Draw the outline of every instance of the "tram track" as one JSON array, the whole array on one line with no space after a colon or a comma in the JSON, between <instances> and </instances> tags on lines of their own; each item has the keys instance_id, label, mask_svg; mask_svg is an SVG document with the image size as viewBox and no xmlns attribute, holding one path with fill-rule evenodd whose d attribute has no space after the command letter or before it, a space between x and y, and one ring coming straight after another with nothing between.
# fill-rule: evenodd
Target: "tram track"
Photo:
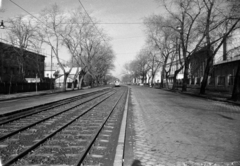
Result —
<instances>
[{"instance_id":1,"label":"tram track","mask_svg":"<svg viewBox=\"0 0 240 166\"><path fill-rule=\"evenodd\" d=\"M56 160L52 153L47 153L49 150L63 155L64 160L62 163L73 164L71 161L76 162L80 165L88 152L91 148L94 142L108 120L111 114L121 98L124 93L122 92L120 99L118 93L118 100L113 98L116 98L116 94L112 92L111 94L108 93L93 100L86 101L85 103L80 106L77 106L73 108L68 108L69 111L65 111L57 117L52 116L45 121L28 127L25 126L21 133L18 132L5 137L1 139L0 145L1 149L5 149L5 151L0 151L6 154L5 156L2 156L3 166L12 165L12 164L16 165L39 164L54 164L57 160L57 164L61 164L61 160L60 158ZM105 100L115 100L109 103L115 103L111 107L110 112L105 110L98 112L94 111L98 106L105 102ZM77 161L69 158L76 158L76 156L79 160ZM69 132L72 134L63 134ZM73 141L65 141L68 139ZM79 133L76 135L73 133ZM79 157L82 159L80 161Z\"/></svg>"},{"instance_id":2,"label":"tram track","mask_svg":"<svg viewBox=\"0 0 240 166\"><path fill-rule=\"evenodd\" d=\"M27 108L23 109L20 109L12 112L8 112L0 115L0 125L2 125L24 117L30 116L34 114L35 114L51 109L65 105L85 98L92 95L101 93L106 93L112 90L107 89L103 89L105 90L91 92L86 94L83 94L65 99L60 100L43 104Z\"/></svg>"},{"instance_id":3,"label":"tram track","mask_svg":"<svg viewBox=\"0 0 240 166\"><path fill-rule=\"evenodd\" d=\"M0 126L0 131L2 130L1 134L0 135L0 141L5 139L18 133L34 126L50 119L57 116L62 114L74 108L93 100L93 99L98 98L104 95L109 92L107 92L105 93L98 94L96 95L91 97L79 102L80 101L76 101L76 103L74 103L72 102L67 108L63 109L58 109L59 105L57 105L52 106L43 110L37 112L31 113L31 119L23 119L30 116L29 114L21 116L20 118L18 117L13 120L9 120L7 124L6 122ZM13 122L18 124L17 129L14 126L13 130L14 130L13 132L11 126ZM20 119L21 117L22 119L23 120L19 122L16 121L16 119ZM50 113L49 112L50 109L52 109L55 108L55 110ZM26 125L22 127L21 125L21 124ZM44 111L49 111L47 112L41 113ZM68 102L64 104L70 104ZM61 107L63 104L60 105ZM36 115L35 116L35 117L32 116ZM24 123L22 122L22 121L24 121ZM36 118L36 122L35 120Z\"/></svg>"},{"instance_id":4,"label":"tram track","mask_svg":"<svg viewBox=\"0 0 240 166\"><path fill-rule=\"evenodd\" d=\"M41 129L48 131L46 127L44 128L44 122L46 126L50 126L55 120L55 119L66 116L71 116L71 112L75 112L72 110L75 108L84 108L84 105L98 99L103 97L103 95L109 95L108 93L109 93L111 94L115 92L107 92L99 95L99 94L84 99L75 103L68 104L68 106L62 107L60 108L56 107L54 111L49 110L44 112L44 114L41 113L36 116L36 115L32 116L28 116L20 120L16 120L10 123L5 124L0 126L0 132L1 130L0 137L0 150L1 158L4 162L4 156L14 154L14 152L10 152L6 153L4 151L4 147L8 146L9 143L6 143L6 141L11 140L13 141L21 137L25 138L24 131L30 131L28 135L32 136L40 130L38 129L34 129L34 127L38 125L43 126L43 127L40 127ZM22 148L21 146L15 145L15 146L18 150ZM41 118L40 120L38 119Z\"/></svg>"}]
</instances>

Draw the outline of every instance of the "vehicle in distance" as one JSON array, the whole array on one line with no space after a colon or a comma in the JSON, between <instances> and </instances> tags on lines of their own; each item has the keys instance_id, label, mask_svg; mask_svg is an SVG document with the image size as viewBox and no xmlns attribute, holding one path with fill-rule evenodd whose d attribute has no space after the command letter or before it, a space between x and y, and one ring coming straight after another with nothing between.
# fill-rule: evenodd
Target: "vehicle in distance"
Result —
<instances>
[{"instance_id":1,"label":"vehicle in distance","mask_svg":"<svg viewBox=\"0 0 240 166\"><path fill-rule=\"evenodd\" d=\"M115 87L120 87L120 82L119 81L115 81Z\"/></svg>"}]
</instances>

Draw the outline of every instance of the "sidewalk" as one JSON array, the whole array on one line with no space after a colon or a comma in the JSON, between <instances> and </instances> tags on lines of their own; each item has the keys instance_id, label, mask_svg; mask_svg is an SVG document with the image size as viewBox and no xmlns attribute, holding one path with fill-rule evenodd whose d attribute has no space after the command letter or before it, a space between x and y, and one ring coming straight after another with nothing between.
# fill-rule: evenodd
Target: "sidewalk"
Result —
<instances>
[{"instance_id":1,"label":"sidewalk","mask_svg":"<svg viewBox=\"0 0 240 166\"><path fill-rule=\"evenodd\" d=\"M163 88L163 90L165 90L178 93L188 95L204 98L213 100L225 102L238 105L240 106L240 101L233 101L228 99L231 97L231 94L226 92L215 92L208 90L207 89L204 95L203 94L199 94L200 89L194 88L187 88L187 91L186 92L182 92L180 87L179 89L178 87L178 89L174 91L170 89L166 88ZM158 87L157 89L159 89Z\"/></svg>"},{"instance_id":2,"label":"sidewalk","mask_svg":"<svg viewBox=\"0 0 240 166\"><path fill-rule=\"evenodd\" d=\"M124 166L129 166L133 163L142 163L139 165L150 166L223 166L230 165L235 166L240 165L239 127L240 123L240 111L239 106L218 102L211 100L203 100L199 98L190 96L195 94L189 90L186 95L182 95L180 90L174 93L166 89L161 89L157 90L153 88L135 86L131 86L131 94L128 112L128 121L126 135L126 148L124 162ZM222 97L216 94L209 94L218 97Z\"/></svg>"}]
</instances>

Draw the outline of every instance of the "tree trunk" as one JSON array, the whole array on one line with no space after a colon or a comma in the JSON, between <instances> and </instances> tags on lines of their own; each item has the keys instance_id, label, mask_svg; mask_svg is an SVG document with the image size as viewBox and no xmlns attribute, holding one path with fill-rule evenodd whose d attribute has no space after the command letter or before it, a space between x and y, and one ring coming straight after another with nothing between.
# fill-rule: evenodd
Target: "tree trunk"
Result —
<instances>
[{"instance_id":1,"label":"tree trunk","mask_svg":"<svg viewBox=\"0 0 240 166\"><path fill-rule=\"evenodd\" d=\"M240 60L238 63L238 67L235 75L234 84L232 92L231 100L238 101L240 101Z\"/></svg>"},{"instance_id":2,"label":"tree trunk","mask_svg":"<svg viewBox=\"0 0 240 166\"><path fill-rule=\"evenodd\" d=\"M73 80L72 83L71 90L74 90L75 80Z\"/></svg>"},{"instance_id":3,"label":"tree trunk","mask_svg":"<svg viewBox=\"0 0 240 166\"><path fill-rule=\"evenodd\" d=\"M207 63L205 69L203 78L200 89L200 94L205 94L205 90L207 85L209 73L210 73L210 70L212 66L213 62L213 59L211 55L207 60Z\"/></svg>"},{"instance_id":4,"label":"tree trunk","mask_svg":"<svg viewBox=\"0 0 240 166\"><path fill-rule=\"evenodd\" d=\"M66 87L68 74L65 73L64 76L63 88L61 89L64 91L66 91L67 85Z\"/></svg>"},{"instance_id":5,"label":"tree trunk","mask_svg":"<svg viewBox=\"0 0 240 166\"><path fill-rule=\"evenodd\" d=\"M164 78L164 74L166 65L165 63L162 67L161 76L160 88L163 88L163 86L164 82L163 84Z\"/></svg>"},{"instance_id":6,"label":"tree trunk","mask_svg":"<svg viewBox=\"0 0 240 166\"><path fill-rule=\"evenodd\" d=\"M152 72L151 84L153 87L154 79L155 74L153 73Z\"/></svg>"},{"instance_id":7,"label":"tree trunk","mask_svg":"<svg viewBox=\"0 0 240 166\"><path fill-rule=\"evenodd\" d=\"M166 78L166 88L169 89L169 85L168 81L169 77L167 75Z\"/></svg>"},{"instance_id":8,"label":"tree trunk","mask_svg":"<svg viewBox=\"0 0 240 166\"><path fill-rule=\"evenodd\" d=\"M145 80L144 75L144 73L141 80L143 85L144 82L144 78Z\"/></svg>"},{"instance_id":9,"label":"tree trunk","mask_svg":"<svg viewBox=\"0 0 240 166\"><path fill-rule=\"evenodd\" d=\"M173 83L172 90L176 90L177 79L176 78L178 74L183 68L183 67L182 65L179 69L174 72Z\"/></svg>"},{"instance_id":10,"label":"tree trunk","mask_svg":"<svg viewBox=\"0 0 240 166\"><path fill-rule=\"evenodd\" d=\"M83 76L80 76L80 78L78 84L78 88L81 89L82 89L82 86Z\"/></svg>"},{"instance_id":11,"label":"tree trunk","mask_svg":"<svg viewBox=\"0 0 240 166\"><path fill-rule=\"evenodd\" d=\"M184 76L183 80L182 89L183 93L185 91L187 91L188 78L189 70L189 65L190 61L188 56L185 61L184 67L185 65L184 72Z\"/></svg>"}]
</instances>

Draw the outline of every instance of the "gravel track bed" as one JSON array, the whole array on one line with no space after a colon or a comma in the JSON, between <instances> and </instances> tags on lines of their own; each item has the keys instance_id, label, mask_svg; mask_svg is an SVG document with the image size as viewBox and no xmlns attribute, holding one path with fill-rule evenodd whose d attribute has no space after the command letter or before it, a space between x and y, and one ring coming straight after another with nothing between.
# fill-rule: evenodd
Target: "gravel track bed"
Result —
<instances>
[{"instance_id":1,"label":"gravel track bed","mask_svg":"<svg viewBox=\"0 0 240 166\"><path fill-rule=\"evenodd\" d=\"M97 101L101 99L98 98L97 99L79 106L75 108L61 114L48 120L38 124L34 126L27 130L23 131L20 133L16 134L10 138L4 140L0 142L0 149L1 159L3 163L7 161L15 156L20 153L29 148L29 147L45 137L65 124L70 120L82 113L83 110L90 106ZM62 107L53 109L46 112L40 116L35 116L34 114L34 120L29 117L27 117L26 121L30 121L39 120L38 117L40 118L43 116L45 117L53 114L53 112L63 111L65 109L70 108L78 103L78 104L83 102L88 99L84 99L83 101L78 101ZM1 129L8 129L14 127L19 128L17 127L21 124L17 121L10 124L3 125L2 124ZM103 98L103 95L102 97L99 98Z\"/></svg>"},{"instance_id":2,"label":"gravel track bed","mask_svg":"<svg viewBox=\"0 0 240 166\"><path fill-rule=\"evenodd\" d=\"M86 150L86 146L96 133L106 118L109 114L114 104L119 97L123 90L119 90L118 92L91 110L75 121L70 125L55 135L50 139L26 156L13 165L15 166L35 164L35 165L40 164L47 165L54 164L58 164L75 165L82 153ZM116 122L121 123L122 112L118 110L123 107L118 105L118 107L111 116L109 124L104 128L108 129L115 130L114 125L115 126ZM106 136L101 135L99 139L102 139ZM111 149L109 152L114 153ZM100 146L100 143L97 144Z\"/></svg>"},{"instance_id":3,"label":"gravel track bed","mask_svg":"<svg viewBox=\"0 0 240 166\"><path fill-rule=\"evenodd\" d=\"M126 98L127 97L123 97L120 102L115 109L108 121L105 125L103 130L102 130L94 144L95 145L91 147L90 152L87 156L84 161L84 165L103 165L101 166L109 165L113 165L115 154L117 144L118 140L119 132L121 125L125 102L126 102ZM128 94L126 92L125 96Z\"/></svg>"},{"instance_id":4,"label":"gravel track bed","mask_svg":"<svg viewBox=\"0 0 240 166\"><path fill-rule=\"evenodd\" d=\"M23 127L31 124L44 119L50 116L52 116L65 110L83 103L84 102L90 99L99 95L100 94L97 94L83 99L81 100L75 101L63 106L57 107L53 109L49 109L49 110L38 113L19 120L14 121L0 126L0 132L1 130L0 137L10 133L14 131L18 130Z\"/></svg>"}]
</instances>

